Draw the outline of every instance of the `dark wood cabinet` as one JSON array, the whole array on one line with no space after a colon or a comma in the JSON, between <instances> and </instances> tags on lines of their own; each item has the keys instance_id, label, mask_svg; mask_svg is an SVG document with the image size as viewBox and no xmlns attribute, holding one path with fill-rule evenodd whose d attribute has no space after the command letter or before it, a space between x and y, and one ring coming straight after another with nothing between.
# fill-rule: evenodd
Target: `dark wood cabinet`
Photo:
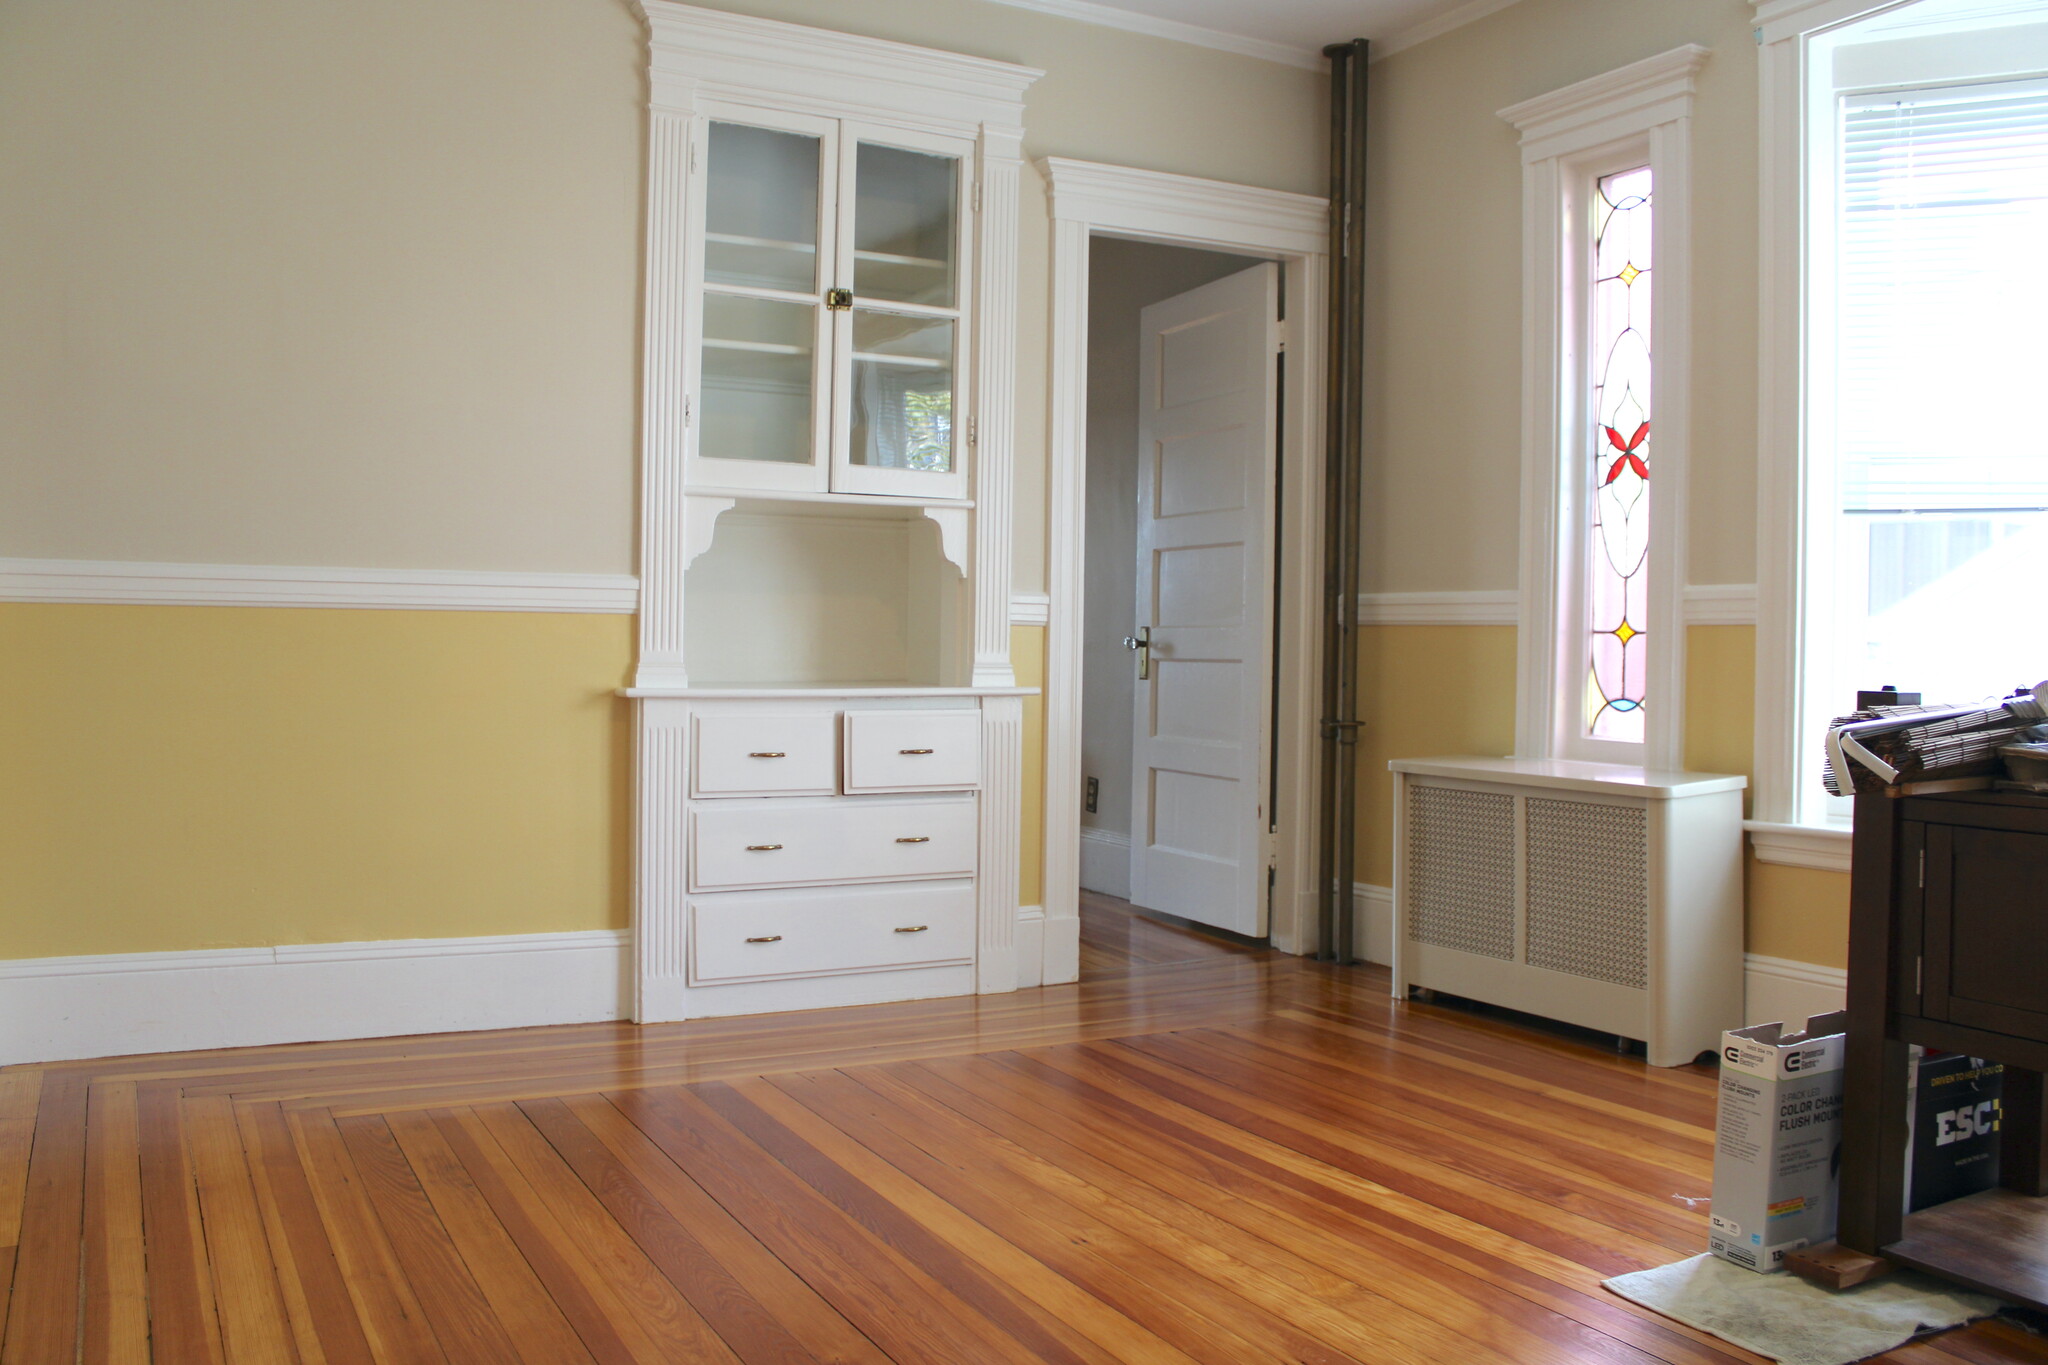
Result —
<instances>
[{"instance_id":1,"label":"dark wood cabinet","mask_svg":"<svg viewBox=\"0 0 2048 1365\"><path fill-rule=\"evenodd\" d=\"M1874 1254L2048 1311L2048 1199L2044 1199L2044 1071L2048 1071L2048 798L2018 793L1970 792L1897 797L1875 794L1857 797L1853 866L1843 1153L1838 1242L1851 1250ZM1906 1215L1909 1046L1914 1044L1988 1058L2007 1064L2001 1139L2001 1187Z\"/></svg>"}]
</instances>

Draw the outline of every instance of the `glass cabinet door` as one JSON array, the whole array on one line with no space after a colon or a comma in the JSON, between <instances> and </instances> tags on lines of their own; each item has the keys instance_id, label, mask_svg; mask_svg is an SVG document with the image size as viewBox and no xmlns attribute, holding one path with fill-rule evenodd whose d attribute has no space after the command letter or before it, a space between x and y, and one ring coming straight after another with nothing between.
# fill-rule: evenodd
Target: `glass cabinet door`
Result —
<instances>
[{"instance_id":1,"label":"glass cabinet door","mask_svg":"<svg viewBox=\"0 0 2048 1365\"><path fill-rule=\"evenodd\" d=\"M835 183L833 124L819 119L810 126L770 127L712 118L704 129L701 331L693 481L719 486L822 490L827 486L829 428L819 417L830 383L830 322L823 303L824 275L832 260L828 187Z\"/></svg>"},{"instance_id":2,"label":"glass cabinet door","mask_svg":"<svg viewBox=\"0 0 2048 1365\"><path fill-rule=\"evenodd\" d=\"M834 340L841 352L836 366L834 491L929 497L964 497L964 433L954 419L961 406L962 286L969 148L958 141L846 128L840 176L840 280L852 289L851 307L839 320Z\"/></svg>"}]
</instances>

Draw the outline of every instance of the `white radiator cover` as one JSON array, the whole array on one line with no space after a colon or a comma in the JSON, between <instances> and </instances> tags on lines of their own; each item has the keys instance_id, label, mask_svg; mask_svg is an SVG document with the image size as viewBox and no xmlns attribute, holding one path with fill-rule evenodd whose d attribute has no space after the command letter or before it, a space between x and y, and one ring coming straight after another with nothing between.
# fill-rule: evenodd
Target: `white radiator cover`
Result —
<instances>
[{"instance_id":1,"label":"white radiator cover","mask_svg":"<svg viewBox=\"0 0 2048 1365\"><path fill-rule=\"evenodd\" d=\"M1652 1065L1682 1065L1718 1047L1721 1031L1743 1025L1742 777L1571 761L1457 757L1396 760L1393 990L1398 999L1420 986L1642 1041Z\"/></svg>"}]
</instances>

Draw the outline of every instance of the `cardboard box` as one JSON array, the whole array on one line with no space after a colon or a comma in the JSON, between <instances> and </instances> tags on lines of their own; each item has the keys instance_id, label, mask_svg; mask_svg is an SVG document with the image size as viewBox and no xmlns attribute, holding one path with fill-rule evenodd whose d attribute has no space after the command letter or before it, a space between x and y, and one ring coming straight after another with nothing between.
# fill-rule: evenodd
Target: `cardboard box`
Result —
<instances>
[{"instance_id":1,"label":"cardboard box","mask_svg":"<svg viewBox=\"0 0 2048 1365\"><path fill-rule=\"evenodd\" d=\"M1788 1032L1780 1022L1725 1032L1722 1039L1709 1250L1717 1256L1756 1271L1780 1270L1785 1253L1831 1239L1835 1225L1840 1152L1842 1075L1847 1015L1840 1012L1810 1018L1804 1031Z\"/></svg>"}]
</instances>

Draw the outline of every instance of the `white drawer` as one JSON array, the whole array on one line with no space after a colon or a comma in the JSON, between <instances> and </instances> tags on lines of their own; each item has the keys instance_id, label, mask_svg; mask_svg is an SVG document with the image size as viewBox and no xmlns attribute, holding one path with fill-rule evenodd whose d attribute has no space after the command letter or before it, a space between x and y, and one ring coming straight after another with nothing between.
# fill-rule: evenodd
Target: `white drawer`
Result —
<instances>
[{"instance_id":1,"label":"white drawer","mask_svg":"<svg viewBox=\"0 0 2048 1365\"><path fill-rule=\"evenodd\" d=\"M689 982L694 985L769 978L944 965L973 960L976 900L971 884L944 884L761 893L727 893L690 898Z\"/></svg>"},{"instance_id":2,"label":"white drawer","mask_svg":"<svg viewBox=\"0 0 2048 1365\"><path fill-rule=\"evenodd\" d=\"M732 803L693 809L690 816L690 889L695 890L972 875L976 865L976 804L973 797L917 801L844 801L833 803Z\"/></svg>"},{"instance_id":3,"label":"white drawer","mask_svg":"<svg viewBox=\"0 0 2048 1365\"><path fill-rule=\"evenodd\" d=\"M837 792L838 762L837 714L833 711L802 714L699 714L693 718L694 760L691 794L702 797L734 795L829 795Z\"/></svg>"},{"instance_id":4,"label":"white drawer","mask_svg":"<svg viewBox=\"0 0 2048 1365\"><path fill-rule=\"evenodd\" d=\"M846 791L850 793L961 789L979 786L981 771L981 732L979 711L884 710L846 712Z\"/></svg>"}]
</instances>

